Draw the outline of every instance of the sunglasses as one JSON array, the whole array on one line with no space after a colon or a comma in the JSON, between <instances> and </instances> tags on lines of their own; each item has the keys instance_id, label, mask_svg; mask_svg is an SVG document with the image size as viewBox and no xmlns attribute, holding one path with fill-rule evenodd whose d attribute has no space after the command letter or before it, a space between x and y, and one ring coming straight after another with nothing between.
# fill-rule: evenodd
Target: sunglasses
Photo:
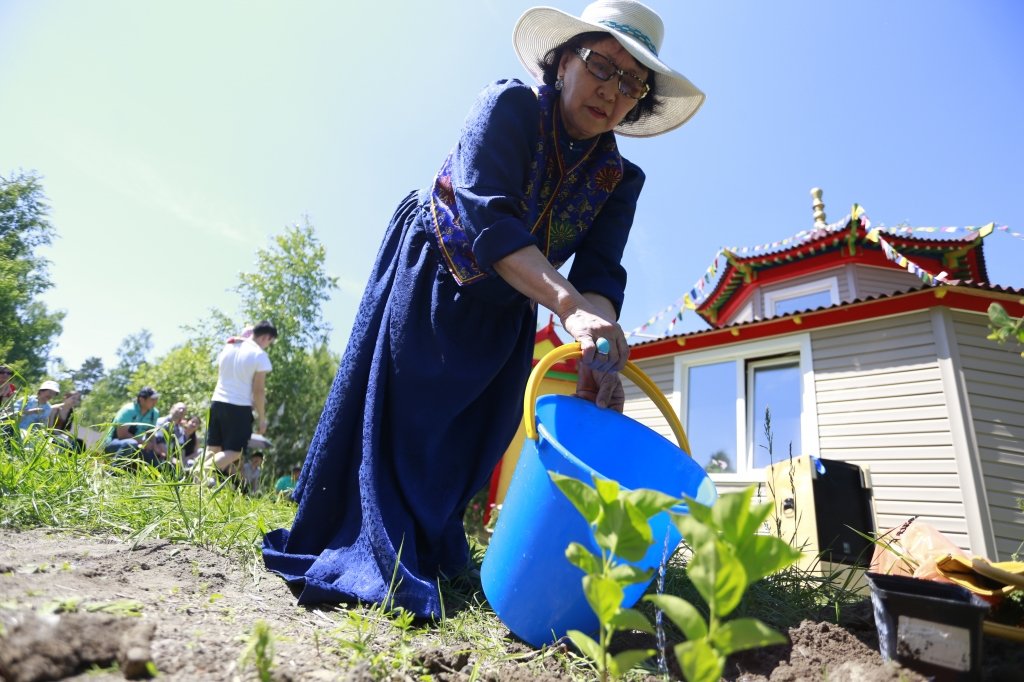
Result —
<instances>
[{"instance_id":1,"label":"sunglasses","mask_svg":"<svg viewBox=\"0 0 1024 682\"><path fill-rule=\"evenodd\" d=\"M591 48L576 48L575 52L582 60L588 73L602 81L607 82L614 76L618 75L618 89L620 93L635 100L640 100L648 94L650 86L638 77L619 68L608 58L590 49Z\"/></svg>"}]
</instances>

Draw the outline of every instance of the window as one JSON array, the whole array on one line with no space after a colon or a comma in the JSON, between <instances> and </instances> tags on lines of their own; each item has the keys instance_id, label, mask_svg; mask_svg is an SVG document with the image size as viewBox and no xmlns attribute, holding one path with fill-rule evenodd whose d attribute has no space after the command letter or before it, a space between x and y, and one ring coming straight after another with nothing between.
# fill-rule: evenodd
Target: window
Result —
<instances>
[{"instance_id":1,"label":"window","mask_svg":"<svg viewBox=\"0 0 1024 682\"><path fill-rule=\"evenodd\" d=\"M759 479L759 469L789 457L791 444L793 456L808 454L817 455L817 424L809 336L804 335L742 344L681 355L677 359L676 383L679 388L680 410L695 461L719 479L745 481ZM764 427L766 409L770 410L772 441L770 454Z\"/></svg>"},{"instance_id":2,"label":"window","mask_svg":"<svg viewBox=\"0 0 1024 682\"><path fill-rule=\"evenodd\" d=\"M801 408L799 362L791 358L747 361L747 384L751 408L748 418L748 431L752 450L750 459L755 470L789 458L790 448L794 456L802 454L800 426ZM766 425L770 418L771 441L769 442Z\"/></svg>"},{"instance_id":3,"label":"window","mask_svg":"<svg viewBox=\"0 0 1024 682\"><path fill-rule=\"evenodd\" d=\"M686 430L693 458L706 470L718 473L736 473L736 415L734 394L727 389L735 384L735 370L733 361L694 366L689 369L689 394L686 423L701 426Z\"/></svg>"},{"instance_id":4,"label":"window","mask_svg":"<svg viewBox=\"0 0 1024 682\"><path fill-rule=\"evenodd\" d=\"M829 277L824 279L809 283L765 292L764 297L765 317L773 317L803 310L807 310L839 303L838 284L836 277Z\"/></svg>"}]
</instances>

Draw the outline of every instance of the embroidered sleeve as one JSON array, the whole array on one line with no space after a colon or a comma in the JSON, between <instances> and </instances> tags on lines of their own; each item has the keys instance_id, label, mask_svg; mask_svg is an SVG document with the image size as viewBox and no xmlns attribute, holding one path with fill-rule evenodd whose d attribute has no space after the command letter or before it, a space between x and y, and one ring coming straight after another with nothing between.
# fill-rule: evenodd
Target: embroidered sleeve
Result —
<instances>
[{"instance_id":1,"label":"embroidered sleeve","mask_svg":"<svg viewBox=\"0 0 1024 682\"><path fill-rule=\"evenodd\" d=\"M568 278L572 285L582 293L597 293L610 300L614 306L617 315L621 313L627 276L621 260L633 221L637 201L645 180L643 170L623 158L623 178L601 210L577 251Z\"/></svg>"},{"instance_id":2,"label":"embroidered sleeve","mask_svg":"<svg viewBox=\"0 0 1024 682\"><path fill-rule=\"evenodd\" d=\"M522 248L537 243L524 222L524 202L523 191L533 154L539 135L539 108L534 91L516 79L493 84L481 94L467 118L452 162L452 183L464 230L472 241L473 252L479 266L491 273L494 262Z\"/></svg>"}]
</instances>

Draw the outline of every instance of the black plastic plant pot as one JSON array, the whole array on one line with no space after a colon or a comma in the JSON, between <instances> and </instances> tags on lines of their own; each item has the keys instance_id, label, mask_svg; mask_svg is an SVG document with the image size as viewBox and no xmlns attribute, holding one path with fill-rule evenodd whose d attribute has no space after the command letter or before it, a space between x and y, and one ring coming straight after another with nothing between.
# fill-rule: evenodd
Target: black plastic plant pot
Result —
<instances>
[{"instance_id":1,"label":"black plastic plant pot","mask_svg":"<svg viewBox=\"0 0 1024 682\"><path fill-rule=\"evenodd\" d=\"M940 682L980 679L982 651L982 622L989 608L986 602L966 589L956 585L909 577L868 573L866 577L870 586L874 615L879 637L879 649L884 660L896 662Z\"/></svg>"}]
</instances>

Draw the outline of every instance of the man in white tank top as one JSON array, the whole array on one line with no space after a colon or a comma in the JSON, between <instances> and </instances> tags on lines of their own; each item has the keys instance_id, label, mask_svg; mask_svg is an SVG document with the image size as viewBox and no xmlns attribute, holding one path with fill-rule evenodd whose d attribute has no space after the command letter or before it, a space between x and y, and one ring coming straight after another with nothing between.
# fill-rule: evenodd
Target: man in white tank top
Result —
<instances>
[{"instance_id":1,"label":"man in white tank top","mask_svg":"<svg viewBox=\"0 0 1024 682\"><path fill-rule=\"evenodd\" d=\"M273 367L266 351L277 337L277 330L269 321L262 321L253 328L251 336L235 337L229 340L218 356L218 380L212 399L204 465L212 461L221 472L226 472L238 459L253 433L263 434L267 427L265 403L265 389L266 375Z\"/></svg>"}]
</instances>

